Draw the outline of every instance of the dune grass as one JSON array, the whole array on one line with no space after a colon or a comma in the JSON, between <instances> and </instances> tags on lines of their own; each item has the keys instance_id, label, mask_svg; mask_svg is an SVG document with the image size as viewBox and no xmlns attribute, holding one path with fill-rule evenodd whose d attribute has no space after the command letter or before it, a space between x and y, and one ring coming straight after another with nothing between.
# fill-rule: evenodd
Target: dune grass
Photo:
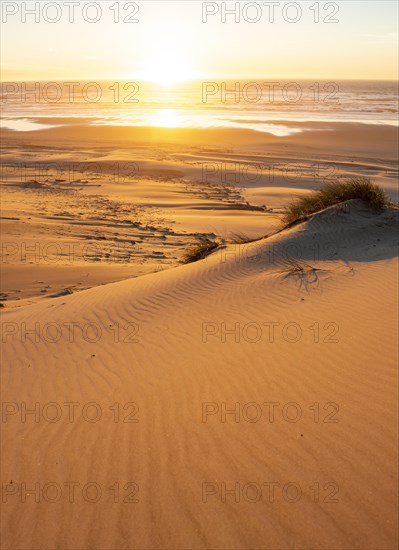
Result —
<instances>
[{"instance_id":1,"label":"dune grass","mask_svg":"<svg viewBox=\"0 0 399 550\"><path fill-rule=\"evenodd\" d=\"M324 188L294 201L286 207L283 217L284 224L290 224L303 219L310 215L326 208L345 201L353 199L360 199L364 201L374 208L379 210L390 205L390 201L384 190L380 187L372 182L369 178L355 178L326 184Z\"/></svg>"},{"instance_id":2,"label":"dune grass","mask_svg":"<svg viewBox=\"0 0 399 550\"><path fill-rule=\"evenodd\" d=\"M221 244L217 241L206 238L208 239L202 239L192 244L184 255L183 258L183 263L191 263L203 259L207 256Z\"/></svg>"},{"instance_id":3,"label":"dune grass","mask_svg":"<svg viewBox=\"0 0 399 550\"><path fill-rule=\"evenodd\" d=\"M368 178L354 178L328 183L320 190L316 191L295 200L285 208L282 219L284 227L276 232L281 232L284 228L293 224L296 222L304 220L309 216L331 206L353 199L361 199L375 209L380 210L393 204L383 189L374 183ZM223 243L209 238L202 238L192 244L182 258L182 263L191 263L205 258ZM245 235L240 233L232 233L229 240L234 244L245 244L258 239L252 239ZM311 266L292 265L287 271L302 272Z\"/></svg>"}]
</instances>

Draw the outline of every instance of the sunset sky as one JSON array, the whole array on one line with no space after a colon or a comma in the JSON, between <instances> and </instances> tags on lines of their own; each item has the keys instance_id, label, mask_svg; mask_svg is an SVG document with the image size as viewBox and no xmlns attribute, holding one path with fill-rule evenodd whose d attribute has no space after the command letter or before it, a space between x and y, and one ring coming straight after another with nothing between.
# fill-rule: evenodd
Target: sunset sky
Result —
<instances>
[{"instance_id":1,"label":"sunset sky","mask_svg":"<svg viewBox=\"0 0 399 550\"><path fill-rule=\"evenodd\" d=\"M115 12L110 8L116 2L100 1L102 12L99 22L90 23L83 20L81 6L77 8L74 23L68 21L68 11L61 1L62 15L58 23L45 22L42 12L38 14L40 21L35 23L33 15L28 15L25 23L21 22L21 11L7 16L5 9L12 11L11 2L2 1L2 80L91 79L148 79L165 83L186 79L197 78L343 78L356 79L396 79L398 63L397 49L398 41L397 27L398 7L396 1L340 1L335 23L314 22L315 13L309 9L315 2L301 1L302 15L297 23L285 22L282 15L284 2L275 8L275 22L269 23L269 10L260 1L261 19L252 23L244 20L243 12L239 16L241 21L236 23L233 15L226 16L226 23L221 21L222 3L208 3L208 11L217 10L216 15L208 15L208 23L203 23L203 1L172 1L139 1L138 23L114 23ZM319 2L321 20L332 13L334 3ZM128 2L121 1L121 19L133 11ZM255 12L254 6L247 11L249 19L254 18ZM48 10L48 18L54 18L56 12ZM241 6L256 2L240 2ZM226 2L230 9L235 2ZM34 2L26 2L27 6L33 6ZM90 17L96 16L92 10ZM295 17L294 10L289 15Z\"/></svg>"}]
</instances>

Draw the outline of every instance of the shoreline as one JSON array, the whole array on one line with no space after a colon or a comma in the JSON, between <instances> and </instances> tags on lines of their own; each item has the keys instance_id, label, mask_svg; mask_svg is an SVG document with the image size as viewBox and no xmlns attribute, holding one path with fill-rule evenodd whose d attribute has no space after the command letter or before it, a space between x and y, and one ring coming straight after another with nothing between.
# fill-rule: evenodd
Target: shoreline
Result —
<instances>
[{"instance_id":1,"label":"shoreline","mask_svg":"<svg viewBox=\"0 0 399 550\"><path fill-rule=\"evenodd\" d=\"M14 139L21 141L31 138L40 143L56 140L74 141L87 140L91 143L106 141L111 141L116 146L122 143L130 143L157 142L158 144L174 142L185 143L188 137L196 144L203 142L207 143L209 137L212 143L229 145L262 144L272 146L290 145L298 147L302 145L318 150L332 142L336 147L341 143L342 150L356 151L381 152L385 151L384 158L396 159L399 136L398 127L389 125L368 124L360 122L302 122L304 131L298 134L287 136L277 136L263 132L248 129L234 128L171 128L152 126L131 126L93 125L87 123L92 119L62 118L56 117L42 118L38 117L33 119L39 123L45 123L55 125L52 127L39 130L20 132L4 128L0 131L7 147L7 140ZM294 126L300 124L293 121L282 121L283 124ZM54 126L63 121L63 126Z\"/></svg>"}]
</instances>

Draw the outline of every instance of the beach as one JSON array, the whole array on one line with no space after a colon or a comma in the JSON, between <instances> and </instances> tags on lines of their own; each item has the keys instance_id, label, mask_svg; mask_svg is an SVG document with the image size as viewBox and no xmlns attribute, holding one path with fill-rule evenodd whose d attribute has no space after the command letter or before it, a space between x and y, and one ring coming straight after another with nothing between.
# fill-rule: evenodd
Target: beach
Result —
<instances>
[{"instance_id":1,"label":"beach","mask_svg":"<svg viewBox=\"0 0 399 550\"><path fill-rule=\"evenodd\" d=\"M95 286L178 266L190 244L206 238L232 243L236 238L259 239L279 228L279 217L285 205L295 198L338 178L367 176L387 190L392 199L397 200L397 131L396 127L348 123L304 123L301 134L279 137L265 133L239 129L200 129L94 126L87 121L64 119L59 127L59 119L45 119L54 126L43 130L20 132L3 129L2 202L2 235L3 285L1 291L7 306L19 306L62 293L74 292Z\"/></svg>"},{"instance_id":2,"label":"beach","mask_svg":"<svg viewBox=\"0 0 399 550\"><path fill-rule=\"evenodd\" d=\"M397 133L395 127L348 123L307 123L303 132L284 137L243 129L123 128L63 120L63 126L24 132L3 129L2 234L2 339L3 421L3 544L8 548L324 548L394 549L397 544L396 488L397 318L392 304L397 302L397 206L377 213L357 199L329 208L292 227L282 230L281 215L288 202L340 177L371 177L395 200ZM182 265L188 248L202 239L215 240L219 246L210 256L192 264Z\"/></svg>"},{"instance_id":3,"label":"beach","mask_svg":"<svg viewBox=\"0 0 399 550\"><path fill-rule=\"evenodd\" d=\"M395 550L399 547L398 392L399 110L398 3L390 1L168 1L80 0L76 2L1 2L0 322L1 476L0 550Z\"/></svg>"}]
</instances>

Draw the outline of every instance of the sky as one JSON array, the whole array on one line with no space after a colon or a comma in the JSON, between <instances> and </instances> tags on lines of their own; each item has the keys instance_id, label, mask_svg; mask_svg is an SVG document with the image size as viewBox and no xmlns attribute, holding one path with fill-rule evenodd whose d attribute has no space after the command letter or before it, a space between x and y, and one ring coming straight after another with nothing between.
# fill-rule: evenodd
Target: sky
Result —
<instances>
[{"instance_id":1,"label":"sky","mask_svg":"<svg viewBox=\"0 0 399 550\"><path fill-rule=\"evenodd\" d=\"M134 2L119 0L90 2L83 0L75 3L74 21L70 22L73 2L61 0L37 2L36 14L23 14L23 6L31 10L36 2L2 1L1 63L3 81L33 80L147 79L167 84L193 78L249 78L270 79L275 78L398 79L398 3L394 0L362 0L277 2L257 1L203 2L199 0L149 0ZM127 18L137 22L123 21Z\"/></svg>"}]
</instances>

